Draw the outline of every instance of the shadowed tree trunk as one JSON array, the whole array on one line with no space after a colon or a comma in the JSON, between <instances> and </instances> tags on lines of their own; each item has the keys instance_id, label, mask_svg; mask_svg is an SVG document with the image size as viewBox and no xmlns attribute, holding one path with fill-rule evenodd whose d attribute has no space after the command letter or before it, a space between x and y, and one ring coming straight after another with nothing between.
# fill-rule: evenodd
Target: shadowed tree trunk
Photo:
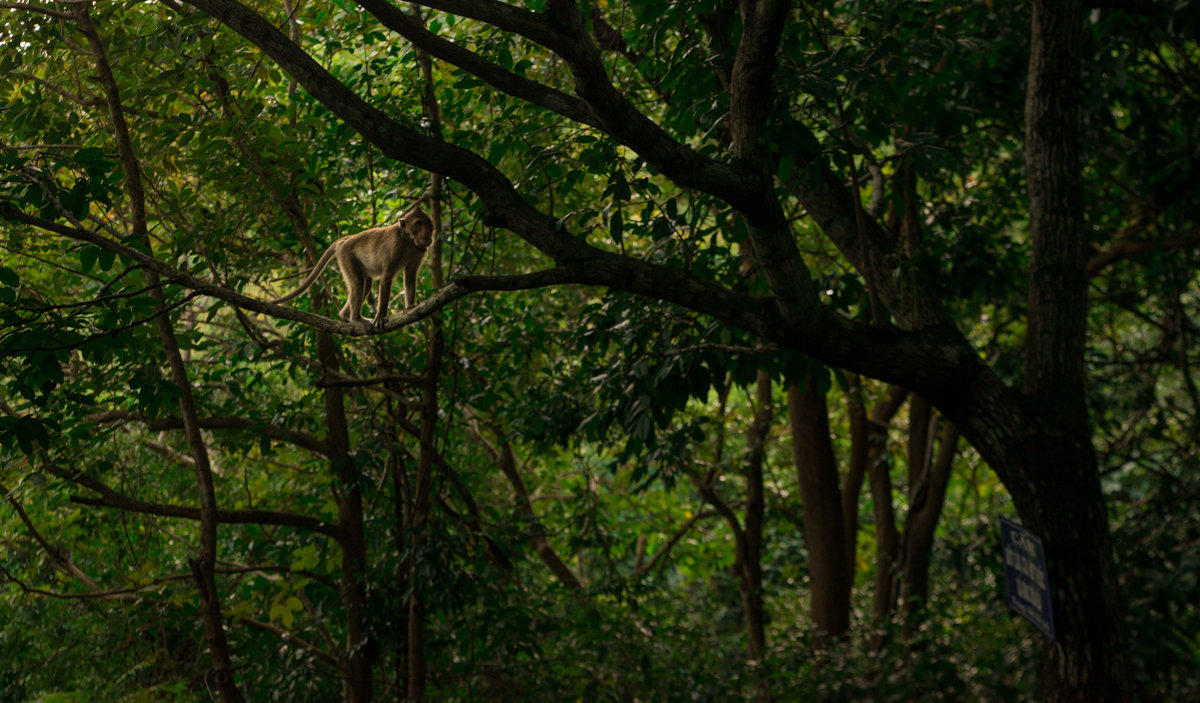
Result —
<instances>
[{"instance_id":1,"label":"shadowed tree trunk","mask_svg":"<svg viewBox=\"0 0 1200 703\"><path fill-rule=\"evenodd\" d=\"M1079 143L1081 60L1084 26L1083 0L1034 0L1025 116L1031 251L1025 375L1026 405L1039 410L1047 419L1040 443L1026 447L1031 459L1026 470L1030 481L1005 481L1026 525L1044 541L1057 644L1046 649L1043 683L1046 701L1123 701L1132 699L1132 678L1109 531L1089 427L1085 391L1085 350L1087 311L1087 237L1083 214Z\"/></svg>"},{"instance_id":2,"label":"shadowed tree trunk","mask_svg":"<svg viewBox=\"0 0 1200 703\"><path fill-rule=\"evenodd\" d=\"M803 509L805 540L809 554L808 570L811 594L811 616L815 630L814 640L818 647L830 638L843 634L849 627L851 584L837 465L828 426L828 410L824 393L819 392L816 379L810 376L804 388L793 386L788 391L794 458Z\"/></svg>"},{"instance_id":3,"label":"shadowed tree trunk","mask_svg":"<svg viewBox=\"0 0 1200 703\"><path fill-rule=\"evenodd\" d=\"M746 486L746 503L744 523L744 548L741 560L742 576L739 582L742 596L747 632L747 656L753 662L762 663L766 645L762 566L764 499L763 486L763 466L765 458L765 447L773 415L772 382L769 372L759 370L756 385L756 402L755 415L747 434L747 446L744 467Z\"/></svg>"}]
</instances>

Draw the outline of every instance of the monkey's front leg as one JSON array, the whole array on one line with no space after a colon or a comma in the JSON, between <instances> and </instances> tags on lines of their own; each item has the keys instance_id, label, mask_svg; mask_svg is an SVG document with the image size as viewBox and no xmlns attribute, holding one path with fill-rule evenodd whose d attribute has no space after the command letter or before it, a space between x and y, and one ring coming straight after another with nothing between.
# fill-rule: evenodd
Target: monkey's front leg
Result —
<instances>
[{"instance_id":1,"label":"monkey's front leg","mask_svg":"<svg viewBox=\"0 0 1200 703\"><path fill-rule=\"evenodd\" d=\"M376 330L382 329L386 323L388 315L388 307L390 300L391 289L395 272L385 272L380 276L377 300L377 308L375 316L372 322L372 327Z\"/></svg>"}]
</instances>

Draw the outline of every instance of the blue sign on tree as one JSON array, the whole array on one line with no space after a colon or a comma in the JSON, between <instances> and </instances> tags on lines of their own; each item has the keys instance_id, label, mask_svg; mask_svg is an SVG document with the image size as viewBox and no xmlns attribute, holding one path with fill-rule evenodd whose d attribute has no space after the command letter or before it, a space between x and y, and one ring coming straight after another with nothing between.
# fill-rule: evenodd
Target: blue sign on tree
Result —
<instances>
[{"instance_id":1,"label":"blue sign on tree","mask_svg":"<svg viewBox=\"0 0 1200 703\"><path fill-rule=\"evenodd\" d=\"M1001 516L1001 532L1007 596L1010 609L1030 621L1050 639L1054 640L1054 626L1048 582L1048 574L1041 540L1023 527Z\"/></svg>"}]
</instances>

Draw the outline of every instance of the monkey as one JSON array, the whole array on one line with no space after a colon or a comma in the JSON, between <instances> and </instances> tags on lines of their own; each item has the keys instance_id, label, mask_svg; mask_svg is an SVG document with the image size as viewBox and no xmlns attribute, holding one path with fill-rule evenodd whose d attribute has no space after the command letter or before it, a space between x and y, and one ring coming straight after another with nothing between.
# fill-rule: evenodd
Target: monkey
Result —
<instances>
[{"instance_id":1,"label":"monkey","mask_svg":"<svg viewBox=\"0 0 1200 703\"><path fill-rule=\"evenodd\" d=\"M313 283L332 258L336 257L347 288L347 299L338 316L350 322L362 322L361 309L371 280L378 279L379 283L373 327L378 330L386 321L393 279L403 269L406 307L412 307L415 303L417 273L428 249L435 240L432 220L424 211L414 205L392 225L373 228L338 239L325 251L305 280L293 292L269 302L277 304L289 301L305 292Z\"/></svg>"}]
</instances>

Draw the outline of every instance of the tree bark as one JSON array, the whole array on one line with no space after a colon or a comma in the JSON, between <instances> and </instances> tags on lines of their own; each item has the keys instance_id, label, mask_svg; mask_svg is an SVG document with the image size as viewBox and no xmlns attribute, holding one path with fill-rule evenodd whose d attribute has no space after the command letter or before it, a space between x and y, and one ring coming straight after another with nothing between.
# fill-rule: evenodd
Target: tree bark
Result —
<instances>
[{"instance_id":1,"label":"tree bark","mask_svg":"<svg viewBox=\"0 0 1200 703\"><path fill-rule=\"evenodd\" d=\"M887 621L893 612L896 600L896 581L898 566L899 533L896 524L893 500L893 487L890 473L891 467L882 452L876 461L872 462L868 472L876 535L876 562L872 619L875 624L881 625ZM881 647L885 640L876 638L874 646Z\"/></svg>"},{"instance_id":2,"label":"tree bark","mask_svg":"<svg viewBox=\"0 0 1200 703\"><path fill-rule=\"evenodd\" d=\"M1083 214L1080 157L1080 69L1084 31L1083 0L1034 0L1033 5L1030 57L1025 112L1031 255L1025 373L1026 408L1043 416L1045 429L1027 450L1030 460L1005 482L1025 523L1045 544L1057 642L1046 650L1043 680L1045 701L1123 701L1132 699L1131 667L1106 513L1088 424L1084 356L1087 316L1087 237Z\"/></svg>"},{"instance_id":3,"label":"tree bark","mask_svg":"<svg viewBox=\"0 0 1200 703\"><path fill-rule=\"evenodd\" d=\"M811 594L811 616L814 627L814 642L817 647L849 630L851 582L838 471L828 424L828 410L825 397L817 388L816 379L810 376L804 389L793 386L788 392L794 458L803 509L805 540L809 554L808 568Z\"/></svg>"}]
</instances>

